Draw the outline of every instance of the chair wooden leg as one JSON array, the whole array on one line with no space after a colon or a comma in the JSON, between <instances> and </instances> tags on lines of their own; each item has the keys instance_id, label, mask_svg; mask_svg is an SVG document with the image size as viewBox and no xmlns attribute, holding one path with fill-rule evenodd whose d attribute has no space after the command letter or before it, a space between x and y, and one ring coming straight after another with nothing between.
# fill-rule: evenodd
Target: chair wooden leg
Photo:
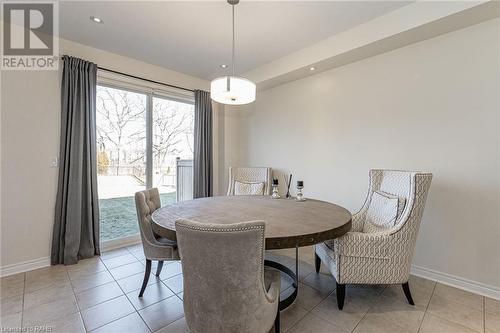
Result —
<instances>
[{"instance_id":1,"label":"chair wooden leg","mask_svg":"<svg viewBox=\"0 0 500 333\"><path fill-rule=\"evenodd\" d=\"M402 287L406 297L409 304L414 305L415 305L410 291L409 284L408 282L402 284Z\"/></svg>"},{"instance_id":2,"label":"chair wooden leg","mask_svg":"<svg viewBox=\"0 0 500 333\"><path fill-rule=\"evenodd\" d=\"M280 333L280 311L278 307L277 314L275 319L274 328L274 332L276 333Z\"/></svg>"},{"instance_id":3,"label":"chair wooden leg","mask_svg":"<svg viewBox=\"0 0 500 333\"><path fill-rule=\"evenodd\" d=\"M345 284L338 284L337 282L336 287L337 302L339 310L342 310L344 305L345 295Z\"/></svg>"},{"instance_id":4,"label":"chair wooden leg","mask_svg":"<svg viewBox=\"0 0 500 333\"><path fill-rule=\"evenodd\" d=\"M139 297L142 297L147 285L151 271L151 264L152 264L151 260L147 259L146 260L146 265L145 274L143 282L139 295Z\"/></svg>"},{"instance_id":5,"label":"chair wooden leg","mask_svg":"<svg viewBox=\"0 0 500 333\"><path fill-rule=\"evenodd\" d=\"M319 273L321 266L321 260L319 256L315 253L315 267L316 273Z\"/></svg>"},{"instance_id":6,"label":"chair wooden leg","mask_svg":"<svg viewBox=\"0 0 500 333\"><path fill-rule=\"evenodd\" d=\"M161 261L158 261L158 264L156 274L157 277L160 276L162 270L163 264L165 262Z\"/></svg>"}]
</instances>

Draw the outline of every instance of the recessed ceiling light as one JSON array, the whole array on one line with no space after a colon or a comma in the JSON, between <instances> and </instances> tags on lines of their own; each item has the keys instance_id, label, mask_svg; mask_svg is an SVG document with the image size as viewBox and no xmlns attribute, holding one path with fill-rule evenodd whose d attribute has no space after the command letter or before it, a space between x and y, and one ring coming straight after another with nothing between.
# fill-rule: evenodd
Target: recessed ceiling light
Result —
<instances>
[{"instance_id":1,"label":"recessed ceiling light","mask_svg":"<svg viewBox=\"0 0 500 333\"><path fill-rule=\"evenodd\" d=\"M90 17L90 18L93 22L98 23L103 23L103 20L101 18L93 16Z\"/></svg>"},{"instance_id":2,"label":"recessed ceiling light","mask_svg":"<svg viewBox=\"0 0 500 333\"><path fill-rule=\"evenodd\" d=\"M220 67L223 68L227 68L227 65L225 64L221 64Z\"/></svg>"},{"instance_id":3,"label":"recessed ceiling light","mask_svg":"<svg viewBox=\"0 0 500 333\"><path fill-rule=\"evenodd\" d=\"M313 67L310 67L309 70L311 71L313 71L317 68Z\"/></svg>"}]
</instances>

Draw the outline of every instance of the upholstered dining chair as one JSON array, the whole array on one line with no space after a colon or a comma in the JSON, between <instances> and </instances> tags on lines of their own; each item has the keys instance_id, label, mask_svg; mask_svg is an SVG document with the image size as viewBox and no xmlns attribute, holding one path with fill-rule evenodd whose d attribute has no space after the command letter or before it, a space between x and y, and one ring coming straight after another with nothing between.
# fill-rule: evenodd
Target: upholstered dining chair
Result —
<instances>
[{"instance_id":1,"label":"upholstered dining chair","mask_svg":"<svg viewBox=\"0 0 500 333\"><path fill-rule=\"evenodd\" d=\"M411 264L418 232L428 192L432 178L432 173L404 171L382 170L371 170L369 176L370 180L368 193L363 206L352 218L352 230L340 238L315 245L316 272L319 272L321 263L325 263L336 280L337 286L336 290L338 308L342 310L344 303L346 284L402 284L403 290L409 303L414 306L408 283Z\"/></svg>"},{"instance_id":2,"label":"upholstered dining chair","mask_svg":"<svg viewBox=\"0 0 500 333\"><path fill-rule=\"evenodd\" d=\"M272 169L268 167L229 167L229 184L227 194L228 196L237 195L269 195L271 192L271 185Z\"/></svg>"},{"instance_id":3,"label":"upholstered dining chair","mask_svg":"<svg viewBox=\"0 0 500 333\"><path fill-rule=\"evenodd\" d=\"M135 193L135 201L139 226L146 263L145 273L142 286L138 297L142 297L147 285L151 272L152 260L158 261L156 276L160 275L164 261L173 260L179 260L177 244L173 241L160 237L153 232L152 227L152 221L151 216L154 211L161 207L161 203L159 193L157 188L152 188L152 189L141 191Z\"/></svg>"},{"instance_id":4,"label":"upholstered dining chair","mask_svg":"<svg viewBox=\"0 0 500 333\"><path fill-rule=\"evenodd\" d=\"M242 333L268 333L274 325L275 332L279 332L279 315L280 275L277 270L264 268L264 222L247 222L231 224L207 224L181 219L176 222L176 233L180 251L184 284L184 292L183 297L185 317L189 332L196 333L208 332L213 333L235 332Z\"/></svg>"}]
</instances>

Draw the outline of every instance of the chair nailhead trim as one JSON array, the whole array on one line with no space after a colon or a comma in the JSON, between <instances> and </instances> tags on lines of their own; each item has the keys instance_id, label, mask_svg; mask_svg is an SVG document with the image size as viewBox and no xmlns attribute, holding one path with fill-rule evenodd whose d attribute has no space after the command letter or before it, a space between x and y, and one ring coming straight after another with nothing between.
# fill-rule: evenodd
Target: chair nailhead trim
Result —
<instances>
[{"instance_id":1,"label":"chair nailhead trim","mask_svg":"<svg viewBox=\"0 0 500 333\"><path fill-rule=\"evenodd\" d=\"M176 224L176 226L188 229L201 231L220 232L225 232L253 230L258 230L256 229L264 230L264 226L255 226L239 228L226 228L222 229L218 228L211 228L197 227L184 225L180 224ZM262 233L261 235L259 244L260 252L261 253L265 252L264 251L263 245L264 241L264 236ZM264 273L262 269L263 268L264 260L263 256L262 256L258 259L260 259L260 272L263 276Z\"/></svg>"},{"instance_id":2,"label":"chair nailhead trim","mask_svg":"<svg viewBox=\"0 0 500 333\"><path fill-rule=\"evenodd\" d=\"M257 229L264 229L264 227L260 226L256 226L240 228L226 228L222 229L218 228L213 228L193 227L180 224L177 226L181 227L194 230L204 231L223 232L241 231Z\"/></svg>"}]
</instances>

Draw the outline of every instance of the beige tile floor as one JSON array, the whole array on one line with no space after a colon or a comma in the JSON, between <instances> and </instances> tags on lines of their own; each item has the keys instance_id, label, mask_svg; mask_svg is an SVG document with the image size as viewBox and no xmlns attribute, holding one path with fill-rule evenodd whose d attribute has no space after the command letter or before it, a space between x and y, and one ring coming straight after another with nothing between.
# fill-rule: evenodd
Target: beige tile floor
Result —
<instances>
[{"instance_id":1,"label":"beige tile floor","mask_svg":"<svg viewBox=\"0 0 500 333\"><path fill-rule=\"evenodd\" d=\"M1 326L4 332L9 328L28 328L38 326L38 331L64 332L154 332L169 333L184 332L186 327L183 312L182 296L183 286L181 266L179 262L166 263L159 279L152 275L143 298L137 297L144 273L144 260L141 245L105 252L101 257L80 261L77 265L49 267L7 277L1 279ZM477 332L500 333L500 301L487 298L417 277L411 276L410 285L417 306L408 305L400 286L364 286L348 287L344 311L337 310L334 279L322 268L321 275L314 272L312 248L301 248L299 255L300 259L299 272L300 284L298 297L295 303L282 313L282 331L294 333L303 332L328 333L371 332L472 333ZM290 265L294 265L293 250L268 253L269 257ZM290 292L291 281L282 278L282 294Z\"/></svg>"}]
</instances>

